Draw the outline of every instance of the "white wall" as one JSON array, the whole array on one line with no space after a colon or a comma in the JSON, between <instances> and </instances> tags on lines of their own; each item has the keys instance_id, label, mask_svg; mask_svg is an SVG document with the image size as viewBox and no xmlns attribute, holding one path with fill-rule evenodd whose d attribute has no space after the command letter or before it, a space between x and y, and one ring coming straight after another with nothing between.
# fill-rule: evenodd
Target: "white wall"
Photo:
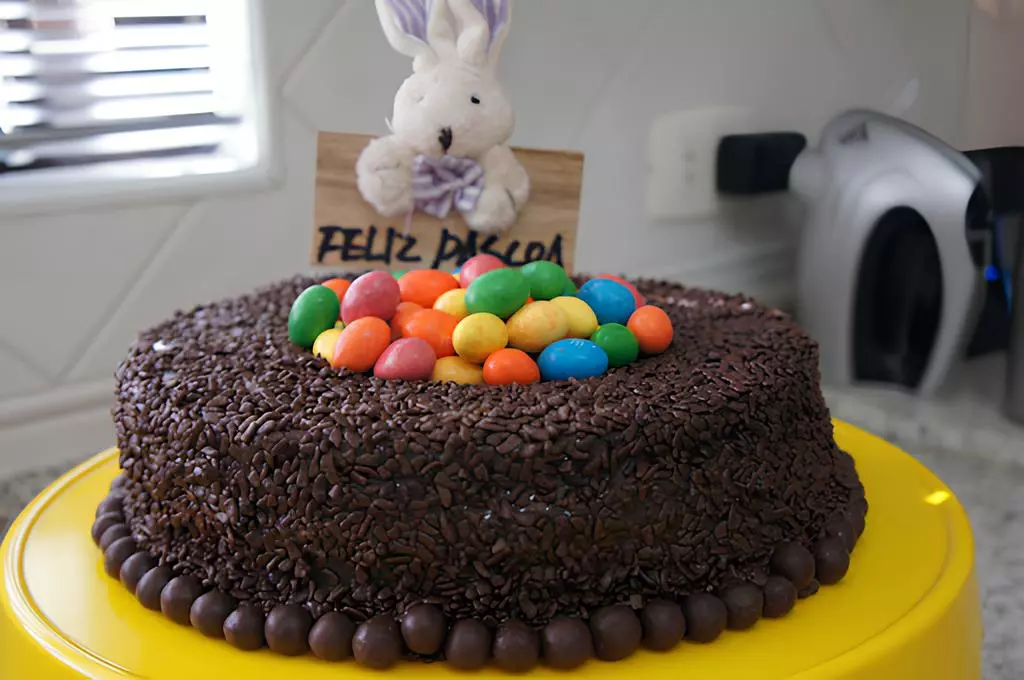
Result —
<instances>
[{"instance_id":1,"label":"white wall","mask_svg":"<svg viewBox=\"0 0 1024 680\"><path fill-rule=\"evenodd\" d=\"M798 129L813 134L835 111L854 105L897 111L957 145L970 145L972 137L994 143L1020 119L1020 109L966 103L966 93L1020 93L1020 67L974 73L969 65L972 11L989 60L997 46L1024 42L1020 24L991 18L962 0L519 0L502 70L520 121L515 144L580 149L587 155L578 264L582 270L610 270L667 277L773 297L786 289L792 239L769 208L741 224L654 225L643 217L645 150L648 124L659 114L705 105L742 105L754 109L765 125ZM316 130L381 132L394 90L410 69L405 59L388 51L369 0L265 0L271 86L278 114L284 178L273 190L172 205L157 204L0 219L0 471L83 456L111 442L108 412L113 370L137 330L189 305L236 293L308 267Z\"/></svg>"}]
</instances>

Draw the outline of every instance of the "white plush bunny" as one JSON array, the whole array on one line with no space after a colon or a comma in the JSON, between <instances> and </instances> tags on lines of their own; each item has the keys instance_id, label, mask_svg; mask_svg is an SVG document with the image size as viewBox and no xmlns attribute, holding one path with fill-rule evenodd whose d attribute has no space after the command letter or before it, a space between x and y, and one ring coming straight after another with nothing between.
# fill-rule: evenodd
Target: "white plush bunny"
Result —
<instances>
[{"instance_id":1,"label":"white plush bunny","mask_svg":"<svg viewBox=\"0 0 1024 680\"><path fill-rule=\"evenodd\" d=\"M363 197L387 218L410 214L415 208L444 219L453 207L461 212L469 227L481 233L496 233L511 227L529 196L529 177L506 143L514 130L514 112L495 76L499 57L510 26L512 0L374 0L385 35L395 51L413 58L413 73L398 89L389 126L393 134L371 141L356 164L358 187Z\"/></svg>"}]
</instances>

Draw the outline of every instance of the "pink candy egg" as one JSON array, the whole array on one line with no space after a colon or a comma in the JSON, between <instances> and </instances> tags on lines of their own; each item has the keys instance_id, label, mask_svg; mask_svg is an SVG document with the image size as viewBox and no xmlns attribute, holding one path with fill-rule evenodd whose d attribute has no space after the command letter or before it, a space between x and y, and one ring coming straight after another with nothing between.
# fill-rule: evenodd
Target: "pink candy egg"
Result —
<instances>
[{"instance_id":1,"label":"pink candy egg","mask_svg":"<svg viewBox=\"0 0 1024 680\"><path fill-rule=\"evenodd\" d=\"M341 307L342 321L347 324L364 317L376 317L388 322L393 317L401 298L399 284L389 272L370 272L359 277L353 282L345 294Z\"/></svg>"},{"instance_id":2,"label":"pink candy egg","mask_svg":"<svg viewBox=\"0 0 1024 680\"><path fill-rule=\"evenodd\" d=\"M465 290L477 278L485 273L497 269L505 268L506 265L497 257L489 254L481 254L470 258L464 263L459 272L459 283Z\"/></svg>"},{"instance_id":3,"label":"pink candy egg","mask_svg":"<svg viewBox=\"0 0 1024 680\"><path fill-rule=\"evenodd\" d=\"M405 338L394 341L380 356L374 367L374 377L386 380L426 380L431 376L436 360L435 354L429 343L419 338Z\"/></svg>"}]
</instances>

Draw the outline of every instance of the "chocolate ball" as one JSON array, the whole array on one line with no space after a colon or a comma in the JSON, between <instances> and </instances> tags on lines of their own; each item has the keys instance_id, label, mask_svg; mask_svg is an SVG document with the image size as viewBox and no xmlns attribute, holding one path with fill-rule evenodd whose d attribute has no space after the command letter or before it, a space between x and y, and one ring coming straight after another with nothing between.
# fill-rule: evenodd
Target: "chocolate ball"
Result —
<instances>
[{"instance_id":1,"label":"chocolate ball","mask_svg":"<svg viewBox=\"0 0 1024 680\"><path fill-rule=\"evenodd\" d=\"M99 543L100 549L105 552L113 543L123 538L132 536L130 530L124 523L120 524L111 525L101 536ZM114 578L118 577L115 573Z\"/></svg>"},{"instance_id":2,"label":"chocolate ball","mask_svg":"<svg viewBox=\"0 0 1024 680\"><path fill-rule=\"evenodd\" d=\"M265 618L262 612L254 606L244 603L227 617L223 625L223 634L228 643L241 651L255 651L261 649L265 644L264 630Z\"/></svg>"},{"instance_id":3,"label":"chocolate ball","mask_svg":"<svg viewBox=\"0 0 1024 680\"><path fill-rule=\"evenodd\" d=\"M360 665L373 669L382 670L389 668L399 661L402 654L402 639L399 625L391 616L379 615L360 624L357 628L352 641L353 656Z\"/></svg>"},{"instance_id":4,"label":"chocolate ball","mask_svg":"<svg viewBox=\"0 0 1024 680\"><path fill-rule=\"evenodd\" d=\"M674 602L663 600L653 600L648 603L641 612L640 618L643 630L643 643L645 647L654 651L667 651L673 649L681 640L687 628L681 607Z\"/></svg>"},{"instance_id":5,"label":"chocolate ball","mask_svg":"<svg viewBox=\"0 0 1024 680\"><path fill-rule=\"evenodd\" d=\"M163 614L176 623L183 625L190 625L190 611L193 604L203 593L203 589L199 580L191 576L182 575L174 578L164 587L160 597L160 607Z\"/></svg>"},{"instance_id":6,"label":"chocolate ball","mask_svg":"<svg viewBox=\"0 0 1024 680\"><path fill-rule=\"evenodd\" d=\"M562 670L569 670L574 669L582 665L594 655L593 643L589 628L579 619L560 618L550 621L544 628L542 634L542 647L544 660L551 667Z\"/></svg>"},{"instance_id":7,"label":"chocolate ball","mask_svg":"<svg viewBox=\"0 0 1024 680\"><path fill-rule=\"evenodd\" d=\"M124 561L119 571L120 582L134 594L136 588L142 577L156 566L156 561L146 552L141 551L134 554Z\"/></svg>"},{"instance_id":8,"label":"chocolate ball","mask_svg":"<svg viewBox=\"0 0 1024 680\"><path fill-rule=\"evenodd\" d=\"M798 591L807 587L814 577L815 564L813 556L808 550L798 543L783 543L776 548L771 558L770 565L773 574L785 577L796 587Z\"/></svg>"},{"instance_id":9,"label":"chocolate ball","mask_svg":"<svg viewBox=\"0 0 1024 680\"><path fill-rule=\"evenodd\" d=\"M119 513L105 513L97 518L92 525L91 534L93 541L98 545L102 536L106 530L115 525L124 524L124 517Z\"/></svg>"},{"instance_id":10,"label":"chocolate ball","mask_svg":"<svg viewBox=\"0 0 1024 680\"><path fill-rule=\"evenodd\" d=\"M838 583L845 577L850 565L850 554L843 539L839 537L832 537L821 540L816 546L814 554L817 580L824 585L833 585Z\"/></svg>"},{"instance_id":11,"label":"chocolate ball","mask_svg":"<svg viewBox=\"0 0 1024 680\"><path fill-rule=\"evenodd\" d=\"M850 523L856 537L856 541L859 542L865 530L866 522L864 515L854 513L851 517Z\"/></svg>"},{"instance_id":12,"label":"chocolate ball","mask_svg":"<svg viewBox=\"0 0 1024 680\"><path fill-rule=\"evenodd\" d=\"M429 604L419 604L410 608L406 613L401 625L402 636L408 649L414 653L424 655L433 655L439 652L444 641L447 625L445 618L440 608Z\"/></svg>"},{"instance_id":13,"label":"chocolate ball","mask_svg":"<svg viewBox=\"0 0 1024 680\"><path fill-rule=\"evenodd\" d=\"M689 640L700 643L710 643L719 637L726 628L728 617L726 606L719 598L707 593L696 593L685 598L682 604L682 608L686 623L686 636Z\"/></svg>"},{"instance_id":14,"label":"chocolate ball","mask_svg":"<svg viewBox=\"0 0 1024 680\"><path fill-rule=\"evenodd\" d=\"M826 526L826 536L831 537L835 537L841 539L848 552L852 552L857 542L857 536L851 523L845 520L837 520Z\"/></svg>"},{"instance_id":15,"label":"chocolate ball","mask_svg":"<svg viewBox=\"0 0 1024 680\"><path fill-rule=\"evenodd\" d=\"M528 625L520 621L507 621L499 626L495 633L493 647L493 655L496 665L507 672L514 673L523 673L533 669L538 664L540 655L540 639L536 631Z\"/></svg>"},{"instance_id":16,"label":"chocolate ball","mask_svg":"<svg viewBox=\"0 0 1024 680\"><path fill-rule=\"evenodd\" d=\"M771 619L780 618L788 614L794 607L797 600L797 588L788 580L779 576L770 576L761 590L764 599L763 616Z\"/></svg>"},{"instance_id":17,"label":"chocolate ball","mask_svg":"<svg viewBox=\"0 0 1024 680\"><path fill-rule=\"evenodd\" d=\"M265 637L268 647L276 653L287 656L298 656L304 654L309 650L308 637L313 625L312 617L306 609L299 605L279 605L273 608L266 619L264 630Z\"/></svg>"},{"instance_id":18,"label":"chocolate ball","mask_svg":"<svg viewBox=\"0 0 1024 680\"><path fill-rule=\"evenodd\" d=\"M640 621L631 608L623 605L616 605L599 609L590 618L589 624L596 658L605 661L618 661L629 657L639 648L643 633Z\"/></svg>"},{"instance_id":19,"label":"chocolate ball","mask_svg":"<svg viewBox=\"0 0 1024 680\"><path fill-rule=\"evenodd\" d=\"M314 655L326 661L338 661L352 657L352 642L356 627L349 617L339 612L330 612L320 617L313 626L308 637L310 648Z\"/></svg>"},{"instance_id":20,"label":"chocolate ball","mask_svg":"<svg viewBox=\"0 0 1024 680\"><path fill-rule=\"evenodd\" d=\"M447 637L445 645L445 657L449 665L462 670L472 670L482 668L487 662L491 648L491 634L485 625L474 618L456 621Z\"/></svg>"},{"instance_id":21,"label":"chocolate ball","mask_svg":"<svg viewBox=\"0 0 1024 680\"><path fill-rule=\"evenodd\" d=\"M111 483L109 487L111 491L122 489L130 482L127 476L122 474L114 478Z\"/></svg>"},{"instance_id":22,"label":"chocolate ball","mask_svg":"<svg viewBox=\"0 0 1024 680\"><path fill-rule=\"evenodd\" d=\"M96 517L110 513L115 513L123 516L123 505L124 493L112 492L97 506Z\"/></svg>"},{"instance_id":23,"label":"chocolate ball","mask_svg":"<svg viewBox=\"0 0 1024 680\"><path fill-rule=\"evenodd\" d=\"M752 584L742 584L727 589L722 596L722 600L726 607L727 613L727 627L731 630L745 630L753 627L761 617L764 606L764 598L761 589Z\"/></svg>"},{"instance_id":24,"label":"chocolate ball","mask_svg":"<svg viewBox=\"0 0 1024 680\"><path fill-rule=\"evenodd\" d=\"M173 571L167 567L158 567L146 573L139 581L135 589L135 594L140 603L148 610L161 611L161 592L174 577Z\"/></svg>"},{"instance_id":25,"label":"chocolate ball","mask_svg":"<svg viewBox=\"0 0 1024 680\"><path fill-rule=\"evenodd\" d=\"M814 595L820 590L820 582L816 579L812 579L812 581L804 588L798 591L797 595L798 599L805 599Z\"/></svg>"},{"instance_id":26,"label":"chocolate ball","mask_svg":"<svg viewBox=\"0 0 1024 680\"><path fill-rule=\"evenodd\" d=\"M193 603L190 609L190 623L205 636L218 639L224 637L224 624L229 615L236 609L237 601L228 594L218 590L213 590L202 595Z\"/></svg>"},{"instance_id":27,"label":"chocolate ball","mask_svg":"<svg viewBox=\"0 0 1024 680\"><path fill-rule=\"evenodd\" d=\"M119 579L120 570L125 561L138 551L137 547L134 541L130 536L126 536L119 539L110 544L104 551L104 568L107 574L113 578Z\"/></svg>"}]
</instances>

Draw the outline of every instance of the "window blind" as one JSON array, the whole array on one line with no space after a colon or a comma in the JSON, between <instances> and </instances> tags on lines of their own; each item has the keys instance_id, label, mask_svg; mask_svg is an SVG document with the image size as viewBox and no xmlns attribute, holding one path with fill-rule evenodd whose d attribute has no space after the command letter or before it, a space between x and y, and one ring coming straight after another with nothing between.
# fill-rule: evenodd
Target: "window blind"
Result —
<instances>
[{"instance_id":1,"label":"window blind","mask_svg":"<svg viewBox=\"0 0 1024 680\"><path fill-rule=\"evenodd\" d=\"M169 175L201 172L201 163L240 161L239 134L250 115L245 60L239 53L249 34L243 2L231 0L0 0L0 185L5 175L36 173L58 168L109 173L111 164L173 162Z\"/></svg>"}]
</instances>

